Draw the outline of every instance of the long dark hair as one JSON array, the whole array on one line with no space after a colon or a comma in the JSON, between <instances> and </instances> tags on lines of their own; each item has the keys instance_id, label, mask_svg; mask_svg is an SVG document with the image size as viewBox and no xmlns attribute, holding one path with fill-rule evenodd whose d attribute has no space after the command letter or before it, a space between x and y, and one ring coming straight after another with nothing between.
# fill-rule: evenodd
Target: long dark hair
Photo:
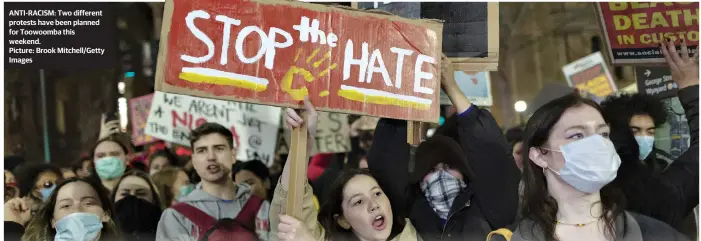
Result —
<instances>
[{"instance_id":1,"label":"long dark hair","mask_svg":"<svg viewBox=\"0 0 701 241\"><path fill-rule=\"evenodd\" d=\"M325 229L325 240L344 241L359 241L359 238L349 229L345 229L338 224L336 215L340 216L343 215L342 202L343 204L343 191L347 183L354 177L360 175L365 175L374 178L368 169L349 169L341 172L339 176L334 182L329 197L322 205L318 216L318 220ZM393 223L390 236L387 240L391 239L402 232L406 223L404 219L397 212L393 212Z\"/></svg>"},{"instance_id":2,"label":"long dark hair","mask_svg":"<svg viewBox=\"0 0 701 241\"><path fill-rule=\"evenodd\" d=\"M555 234L558 208L557 201L549 194L543 169L531 161L525 162L522 176L524 185L524 195L521 210L522 217L534 222L534 226L521 228L530 228L535 232L535 227L540 227L546 241L559 241ZM584 105L591 106L601 113L601 109L594 101L572 94L551 101L539 108L529 120L523 135L523 161L530 160L529 153L531 147L541 147L546 144L552 128L560 119L564 112L568 109ZM612 184L608 184L600 190L603 219L606 227L605 234L611 238L615 237L615 219L624 213L625 209L624 204L625 200L619 189ZM545 154L545 150L540 150Z\"/></svg>"},{"instance_id":3,"label":"long dark hair","mask_svg":"<svg viewBox=\"0 0 701 241\"><path fill-rule=\"evenodd\" d=\"M70 183L77 182L83 182L88 184L95 190L102 205L104 212L110 216L110 221L105 225L103 225L100 236L100 240L105 241L116 241L121 240L121 234L114 220L116 216L114 210L112 203L109 198L108 191L96 179L88 178L73 177L65 180L59 183L47 202L32 219L28 225L22 239L24 241L54 240L57 231L51 227L51 222L57 201L57 196L62 187Z\"/></svg>"},{"instance_id":4,"label":"long dark hair","mask_svg":"<svg viewBox=\"0 0 701 241\"><path fill-rule=\"evenodd\" d=\"M51 164L25 164L19 167L14 173L15 173L20 194L20 197L24 197L31 194L35 187L36 182L39 177L41 173L48 172L52 172L58 177L58 181L62 179L62 173L60 169L56 166ZM35 198L42 198L40 197L32 197Z\"/></svg>"},{"instance_id":5,"label":"long dark hair","mask_svg":"<svg viewBox=\"0 0 701 241\"><path fill-rule=\"evenodd\" d=\"M114 190L111 194L111 198L112 202L115 202L118 189L123 180L128 177L133 176L138 177L142 179L147 182L151 190L152 195L154 200L154 204L161 208L162 211L170 204L166 205L161 195L159 190L147 173L141 170L136 169L132 169L123 175L119 180L116 185Z\"/></svg>"}]
</instances>

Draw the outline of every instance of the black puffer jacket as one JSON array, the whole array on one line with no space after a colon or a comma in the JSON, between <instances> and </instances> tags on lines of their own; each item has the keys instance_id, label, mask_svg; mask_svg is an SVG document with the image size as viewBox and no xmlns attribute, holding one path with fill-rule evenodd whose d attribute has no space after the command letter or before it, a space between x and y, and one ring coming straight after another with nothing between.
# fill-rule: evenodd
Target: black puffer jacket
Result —
<instances>
[{"instance_id":1,"label":"black puffer jacket","mask_svg":"<svg viewBox=\"0 0 701 241\"><path fill-rule=\"evenodd\" d=\"M455 117L455 133L451 136L459 145L464 155L461 159L474 173L469 176L463 173L469 181L467 186L456 198L446 221L440 219L429 205L420 190L414 178L410 178L409 171L410 147L407 143L407 132L406 121L385 119L380 120L375 131L373 145L368 154L368 162L370 170L392 202L393 211L407 214L423 240L484 240L491 230L502 228L514 222L518 203L518 186L520 175L511 154L511 149L497 123L489 112L472 105L468 110ZM420 176L427 173L415 173Z\"/></svg>"}]
</instances>

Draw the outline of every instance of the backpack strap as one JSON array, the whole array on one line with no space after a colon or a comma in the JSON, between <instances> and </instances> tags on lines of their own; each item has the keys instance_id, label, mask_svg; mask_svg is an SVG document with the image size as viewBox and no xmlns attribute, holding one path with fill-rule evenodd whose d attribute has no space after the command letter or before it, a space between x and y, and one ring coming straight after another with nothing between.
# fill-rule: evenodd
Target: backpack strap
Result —
<instances>
[{"instance_id":1,"label":"backpack strap","mask_svg":"<svg viewBox=\"0 0 701 241\"><path fill-rule=\"evenodd\" d=\"M264 200L257 196L252 194L235 219L239 224L251 231L255 232L255 220L258 212L261 207Z\"/></svg>"},{"instance_id":2,"label":"backpack strap","mask_svg":"<svg viewBox=\"0 0 701 241\"><path fill-rule=\"evenodd\" d=\"M505 238L506 241L510 241L513 234L511 230L504 228L500 228L500 229L493 231L489 233L486 240L489 241L490 241L493 235L496 234L501 236Z\"/></svg>"},{"instance_id":3,"label":"backpack strap","mask_svg":"<svg viewBox=\"0 0 701 241\"><path fill-rule=\"evenodd\" d=\"M198 235L198 240L203 236L206 231L216 224L217 220L206 213L197 208L186 203L177 203L170 207L183 215L193 223L196 227L198 232L195 232L195 227L193 227L193 234Z\"/></svg>"}]
</instances>

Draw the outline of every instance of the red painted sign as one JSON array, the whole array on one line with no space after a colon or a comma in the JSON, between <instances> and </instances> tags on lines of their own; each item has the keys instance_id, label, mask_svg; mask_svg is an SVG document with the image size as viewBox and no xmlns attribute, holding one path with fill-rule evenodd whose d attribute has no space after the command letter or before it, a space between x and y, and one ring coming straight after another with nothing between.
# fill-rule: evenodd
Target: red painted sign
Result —
<instances>
[{"instance_id":1,"label":"red painted sign","mask_svg":"<svg viewBox=\"0 0 701 241\"><path fill-rule=\"evenodd\" d=\"M321 110L431 122L437 122L439 117L440 67L442 24L427 20L411 20L389 15L375 14L299 2L254 0L244 1L207 0L203 1L175 0L166 2L165 19L171 21L164 23L163 44L160 49L159 60L162 64L157 75L157 90L166 92L298 108L304 96L309 96L314 105Z\"/></svg>"},{"instance_id":2,"label":"red painted sign","mask_svg":"<svg viewBox=\"0 0 701 241\"><path fill-rule=\"evenodd\" d=\"M635 2L603 2L597 3L604 34L606 35L606 40L610 47L610 56L614 63L660 63L665 62L658 46L665 38L679 43L680 40L685 40L689 46L689 49L693 52L698 44L699 38L699 25L698 21L699 11L699 2L678 3L666 2L649 3Z\"/></svg>"},{"instance_id":3,"label":"red painted sign","mask_svg":"<svg viewBox=\"0 0 701 241\"><path fill-rule=\"evenodd\" d=\"M146 126L147 120L151 106L152 100L154 94L146 95L130 99L129 102L130 106L129 111L131 118L130 122L132 127L132 141L135 146L140 146L148 144L159 140L148 135L145 135L144 130Z\"/></svg>"}]
</instances>

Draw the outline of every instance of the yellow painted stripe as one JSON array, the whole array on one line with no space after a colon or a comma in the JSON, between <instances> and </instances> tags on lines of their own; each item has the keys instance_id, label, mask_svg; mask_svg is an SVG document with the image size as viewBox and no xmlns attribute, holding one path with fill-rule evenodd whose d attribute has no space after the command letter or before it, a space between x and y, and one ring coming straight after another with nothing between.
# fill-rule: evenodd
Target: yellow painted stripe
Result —
<instances>
[{"instance_id":1,"label":"yellow painted stripe","mask_svg":"<svg viewBox=\"0 0 701 241\"><path fill-rule=\"evenodd\" d=\"M245 80L228 78L224 77L219 77L203 75L194 73L181 72L178 77L189 82L198 83L213 84L217 85L232 86L245 89L253 90L257 92L261 92L266 90L268 86L259 84Z\"/></svg>"},{"instance_id":2,"label":"yellow painted stripe","mask_svg":"<svg viewBox=\"0 0 701 241\"><path fill-rule=\"evenodd\" d=\"M340 89L338 95L347 99L362 102L375 104L382 105L392 105L401 107L417 109L422 110L428 110L432 106L421 103L383 96L372 96L353 90L344 90Z\"/></svg>"}]
</instances>

